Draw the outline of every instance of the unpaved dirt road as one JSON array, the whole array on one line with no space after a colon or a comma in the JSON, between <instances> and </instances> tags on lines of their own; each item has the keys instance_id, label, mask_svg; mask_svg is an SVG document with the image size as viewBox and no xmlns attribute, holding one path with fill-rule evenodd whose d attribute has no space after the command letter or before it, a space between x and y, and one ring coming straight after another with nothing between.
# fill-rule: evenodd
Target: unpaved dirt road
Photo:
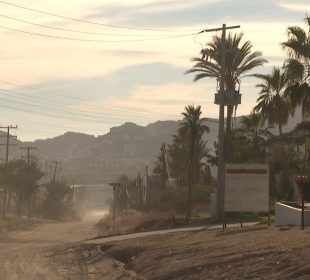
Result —
<instances>
[{"instance_id":1,"label":"unpaved dirt road","mask_svg":"<svg viewBox=\"0 0 310 280\"><path fill-rule=\"evenodd\" d=\"M133 280L150 279L159 280L182 279L186 280L225 279L270 279L289 280L293 279L306 280L310 279L310 227L305 230L268 227L260 225L246 228L227 229L224 233L220 230L202 230L167 233L152 235L134 235L135 239L118 240L108 239L98 239L85 242L85 239L93 237L96 233L93 227L99 217L93 216L79 222L61 223L51 223L40 226L31 231L15 233L10 236L10 240L0 243L0 280L26 280L47 279L56 280L60 279L89 280L99 279L108 280Z\"/></svg>"},{"instance_id":2,"label":"unpaved dirt road","mask_svg":"<svg viewBox=\"0 0 310 280\"><path fill-rule=\"evenodd\" d=\"M74 250L70 249L75 243L95 236L94 224L105 214L102 212L92 212L85 216L82 221L62 223L50 223L42 225L30 231L18 232L10 232L9 239L0 243L0 280L13 280L21 279L25 280L46 279L88 279L83 265L78 261L80 258Z\"/></svg>"}]
</instances>

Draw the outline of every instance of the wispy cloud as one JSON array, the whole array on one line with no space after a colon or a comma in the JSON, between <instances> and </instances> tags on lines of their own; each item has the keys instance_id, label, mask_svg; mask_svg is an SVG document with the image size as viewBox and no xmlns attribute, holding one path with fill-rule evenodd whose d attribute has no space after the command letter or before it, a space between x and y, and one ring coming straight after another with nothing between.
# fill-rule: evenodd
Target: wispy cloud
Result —
<instances>
[{"instance_id":1,"label":"wispy cloud","mask_svg":"<svg viewBox=\"0 0 310 280\"><path fill-rule=\"evenodd\" d=\"M217 22L224 19L239 20L251 22L264 21L274 22L275 20L283 22L289 19L295 19L298 13L288 9L280 3L274 0L251 1L245 0L226 0L222 1L199 1L191 2L177 1L155 2L144 5L115 4L111 4L100 6L92 13L88 16L89 18L106 19L121 24L129 24L137 26L151 26L162 27L185 26L190 26Z\"/></svg>"},{"instance_id":2,"label":"wispy cloud","mask_svg":"<svg viewBox=\"0 0 310 280\"><path fill-rule=\"evenodd\" d=\"M147 51L123 50L102 50L104 51L99 51L99 53L107 55L133 57L138 57L153 56L157 56L159 57L161 53L153 51Z\"/></svg>"}]
</instances>

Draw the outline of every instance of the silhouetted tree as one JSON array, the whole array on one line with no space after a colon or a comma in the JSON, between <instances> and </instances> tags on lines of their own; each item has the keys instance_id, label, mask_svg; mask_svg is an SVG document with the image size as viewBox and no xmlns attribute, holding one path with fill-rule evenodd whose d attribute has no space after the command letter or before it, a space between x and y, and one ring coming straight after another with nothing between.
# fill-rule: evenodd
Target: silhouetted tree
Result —
<instances>
[{"instance_id":1,"label":"silhouetted tree","mask_svg":"<svg viewBox=\"0 0 310 280\"><path fill-rule=\"evenodd\" d=\"M188 105L185 109L185 112L182 112L183 118L178 131L179 134L185 141L189 155L188 176L188 199L187 212L189 220L191 217L192 184L196 181L192 179L194 178L198 179L200 174L200 156L198 156L198 148L201 144L201 138L204 133L209 131L209 129L204 123L206 119L200 117L202 113L200 105L196 107L192 105ZM197 173L197 167L198 166L199 173L195 175L195 170Z\"/></svg>"},{"instance_id":2,"label":"silhouetted tree","mask_svg":"<svg viewBox=\"0 0 310 280\"><path fill-rule=\"evenodd\" d=\"M254 75L258 78L262 80L262 83L257 84L257 87L260 88L260 96L257 100L257 104L254 108L254 112L260 112L268 121L269 125L278 124L279 130L279 134L282 135L282 126L287 123L289 117L290 111L290 106L289 102L285 99L283 94L286 89L288 85L288 80L286 74L278 68L274 67L271 74L260 74Z\"/></svg>"},{"instance_id":3,"label":"silhouetted tree","mask_svg":"<svg viewBox=\"0 0 310 280\"><path fill-rule=\"evenodd\" d=\"M3 186L8 190L9 194L7 204L9 209L11 199L14 198L16 205L18 214L21 215L22 208L25 201L27 201L28 209L28 217L30 217L31 213L32 204L34 200L35 195L38 190L39 186L39 182L43 175L43 174L37 162L38 161L31 161L29 165L25 161L21 160L15 160L5 164L0 164L0 181Z\"/></svg>"},{"instance_id":4,"label":"silhouetted tree","mask_svg":"<svg viewBox=\"0 0 310 280\"><path fill-rule=\"evenodd\" d=\"M298 106L301 106L303 118L310 115L310 19L308 14L305 19L307 26L308 30L304 30L304 29L298 26L291 26L287 28L288 40L282 43L282 47L288 53L288 58L285 63L285 68L287 77L289 81L289 85L286 90L285 97L289 100L291 105L294 109Z\"/></svg>"},{"instance_id":5,"label":"silhouetted tree","mask_svg":"<svg viewBox=\"0 0 310 280\"><path fill-rule=\"evenodd\" d=\"M258 51L252 51L253 46L249 40L242 43L244 33L234 34L230 33L226 39L226 51L227 49L226 58L225 89L228 90L236 90L238 84L240 84L242 78L250 72L253 69L264 64L268 61L262 58L262 53ZM191 59L197 63L189 70L185 73L197 73L194 79L195 82L203 78L214 78L219 82L221 74L222 41L221 36L214 36L211 42L207 43L206 48L202 50L203 57ZM226 131L229 139L231 133L232 120L233 110L233 106L227 106L227 126Z\"/></svg>"},{"instance_id":6,"label":"silhouetted tree","mask_svg":"<svg viewBox=\"0 0 310 280\"><path fill-rule=\"evenodd\" d=\"M47 191L45 203L44 201L44 207L46 216L53 219L61 219L63 216L65 212L65 208L64 199L66 195L70 193L71 189L64 181L60 182L55 180L45 185L46 191Z\"/></svg>"}]
</instances>

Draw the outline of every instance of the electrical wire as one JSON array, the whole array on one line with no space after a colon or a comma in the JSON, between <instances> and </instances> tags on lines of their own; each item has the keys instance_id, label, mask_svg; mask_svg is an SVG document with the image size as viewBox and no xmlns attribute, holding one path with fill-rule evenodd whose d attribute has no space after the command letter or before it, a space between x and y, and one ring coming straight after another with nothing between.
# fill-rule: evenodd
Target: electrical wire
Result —
<instances>
[{"instance_id":1,"label":"electrical wire","mask_svg":"<svg viewBox=\"0 0 310 280\"><path fill-rule=\"evenodd\" d=\"M23 111L27 113L37 114L43 116L47 116L51 117L62 118L71 120L87 122L92 123L104 123L107 121L113 122L126 121L128 120L128 115L118 116L112 116L109 114L100 116L98 115L94 115L82 113L66 110L61 110L54 107L50 107L46 105L39 105L19 100L19 98L14 100L6 99L1 96L2 102L0 106L4 108ZM148 124L148 123L138 118L133 118L132 121L135 121L141 124ZM20 106L14 107L17 105L27 106L21 109ZM4 104L8 103L12 105ZM142 119L145 120L145 118Z\"/></svg>"},{"instance_id":2,"label":"electrical wire","mask_svg":"<svg viewBox=\"0 0 310 280\"><path fill-rule=\"evenodd\" d=\"M54 118L56 113L61 113L57 117L80 121L82 118L83 121L96 122L102 123L104 119L105 120L116 121L128 121L128 114L122 115L114 115L108 114L102 115L98 114L82 113L70 110L63 104L55 101L56 106L51 107L46 105L46 102L42 100L37 100L37 98L30 96L25 96L36 103L31 103L20 100L20 95L13 91L8 90L0 89L0 91L5 91L5 93L0 93L0 98L2 101L10 103L14 105L17 104L25 106L31 107L39 111L35 112L40 113L40 110L44 109L43 113L41 112L43 116L47 112L49 115L52 111ZM141 123L141 119L138 117L136 117L131 120L136 122ZM219 121L210 119L207 121L217 123ZM13 101L3 97L4 96L9 98L13 97ZM66 110L60 110L59 107L64 107ZM8 105L2 103L2 106L4 107ZM217 129L210 128L210 130L215 130ZM146 117L142 117L144 121ZM14 94L14 96L10 95ZM26 111L29 112L29 110Z\"/></svg>"},{"instance_id":3,"label":"electrical wire","mask_svg":"<svg viewBox=\"0 0 310 280\"><path fill-rule=\"evenodd\" d=\"M40 116L57 118L62 120L64 119L76 121L79 121L87 123L97 123L101 124L105 123L107 124L111 124L111 119L108 121L106 121L106 118L100 119L102 120L94 119L90 119L78 117L72 117L64 115L61 115L44 111L45 112L41 112L34 110L27 109L25 108L15 107L11 105L8 105L0 104L0 108L4 108L17 111L18 112L23 112L38 115ZM138 122L141 124L146 125L149 123L145 122ZM10 102L13 103L15 102Z\"/></svg>"},{"instance_id":4,"label":"electrical wire","mask_svg":"<svg viewBox=\"0 0 310 280\"><path fill-rule=\"evenodd\" d=\"M107 108L111 108L115 110L115 108L128 111L131 112L136 112L143 113L148 115L150 114L154 116L158 115L159 116L176 117L176 115L153 111L143 109L135 107L130 107L126 106L118 105L112 102L108 103L104 102L104 106L99 106L98 103L88 98L80 98L76 96L70 96L63 93L56 92L52 92L44 88L40 87L35 87L30 85L26 85L21 83L4 80L4 79L0 78L0 81L10 84L19 86L24 87L28 87L37 91L38 90L45 92L50 95L55 96L62 99L63 100L72 100L82 102L86 102L90 104L91 104L91 109L96 108L101 110L106 106Z\"/></svg>"},{"instance_id":5,"label":"electrical wire","mask_svg":"<svg viewBox=\"0 0 310 280\"><path fill-rule=\"evenodd\" d=\"M147 34L123 34L107 33L93 32L76 30L72 29L68 29L50 26L36 23L20 19L13 17L8 16L1 14L0 13L0 17L5 18L16 21L32 25L40 27L49 29L62 31L76 33L93 35L110 36L116 36L123 37L121 36L130 37L146 37L163 36L163 34L151 34L153 35ZM189 34L175 34L172 36L181 36L188 35L188 36L192 35L191 33Z\"/></svg>"},{"instance_id":6,"label":"electrical wire","mask_svg":"<svg viewBox=\"0 0 310 280\"><path fill-rule=\"evenodd\" d=\"M13 119L15 123L17 122L21 123L24 122L37 125L42 125L50 127L58 128L57 131L59 131L59 129L68 130L66 131L71 130L69 131L80 129L80 127L68 126L61 125L49 122L44 122L41 118L40 122L31 120L16 118L15 116L3 114L3 112L1 112L0 115L0 117L4 118ZM91 128L87 127L86 131L93 131L99 128ZM56 130L52 130L55 132L56 132ZM84 130L85 132L85 129Z\"/></svg>"},{"instance_id":7,"label":"electrical wire","mask_svg":"<svg viewBox=\"0 0 310 280\"><path fill-rule=\"evenodd\" d=\"M124 115L117 115L111 116L96 114L86 114L68 110L64 104L56 101L52 102L58 105L54 107L47 106L45 100L39 100L35 97L29 96L21 96L21 94L10 90L0 89L0 91L5 91L5 93L0 93L0 98L5 101L15 104L19 104L36 108L40 109L44 109L43 115L47 112L57 112L62 114L57 116L62 118L63 114L68 115L70 119L74 119L79 120L82 118L87 121L92 122L92 121L101 123L105 120L110 119L108 120L115 121L128 120L128 114ZM36 104L25 102L20 100L20 97L25 97L33 100ZM214 123L218 124L218 120L208 119L208 122ZM11 98L13 97L13 101L3 98L3 94L7 97ZM59 107L63 107L67 110L60 110ZM141 123L137 117L134 119ZM19 98L14 100L14 97ZM217 130L212 128L211 128L211 130ZM15 96L11 96L12 94Z\"/></svg>"},{"instance_id":8,"label":"electrical wire","mask_svg":"<svg viewBox=\"0 0 310 280\"><path fill-rule=\"evenodd\" d=\"M160 29L152 28L144 28L134 27L115 25L102 23L84 20L61 15L53 13L35 9L15 4L4 1L0 1L0 3L7 5L13 6L18 8L27 10L56 17L60 18L77 22L85 23L100 26L122 29L140 30L147 31L153 31L170 32L174 32L171 30Z\"/></svg>"},{"instance_id":9,"label":"electrical wire","mask_svg":"<svg viewBox=\"0 0 310 280\"><path fill-rule=\"evenodd\" d=\"M46 100L43 98L38 99L38 97L30 96L23 94L19 93L15 91L3 89L0 88L1 94L0 92L0 97L3 100L8 100L2 97L4 96L9 98L13 98L14 102L21 103L21 98L35 102L30 104L28 103L22 105L36 105L40 108L46 108L54 112L55 110L54 108L58 108L56 110L59 110L59 108L63 108L67 110L61 112L64 112L72 114L77 114L82 117L107 118L107 115L102 113L96 113L88 112L93 108L88 106L82 105L86 108L75 108L80 112L72 111L68 110L68 107L72 108L71 104L66 104L53 100ZM128 119L128 114L123 111L116 111L112 108L113 112L113 116L122 119ZM151 115L147 113L142 112L141 111L142 115L140 114L133 119L137 120L141 118L145 121L145 118L159 117L156 115ZM98 106L101 110L106 112L109 109L102 107ZM49 105L55 105L55 107L46 107L47 101ZM161 114L160 117L167 117L163 114ZM111 113L108 114L111 115ZM173 116L176 117L178 116Z\"/></svg>"},{"instance_id":10,"label":"electrical wire","mask_svg":"<svg viewBox=\"0 0 310 280\"><path fill-rule=\"evenodd\" d=\"M119 117L115 117L107 115L100 117L98 117L86 114L82 114L77 112L60 110L53 107L44 106L40 105L40 106L26 102L18 100L11 100L2 98L1 100L13 105L10 105L1 104L0 107L6 107L10 106L10 108L18 110L20 107L11 107L17 104L25 106L29 109L20 109L25 111L26 110L29 112L33 112L40 115L44 115L72 120L87 122L103 123L107 121L113 122L126 121L128 120L128 116ZM141 122L141 119L135 119L140 123L147 124L144 117L144 122ZM34 109L30 111L29 107Z\"/></svg>"},{"instance_id":11,"label":"electrical wire","mask_svg":"<svg viewBox=\"0 0 310 280\"><path fill-rule=\"evenodd\" d=\"M154 38L137 39L125 40L105 40L85 39L76 38L57 36L44 34L40 33L36 33L17 29L7 27L3 26L0 26L3 29L12 31L26 34L31 35L40 36L40 37L56 39L71 41L87 42L96 43L125 43L136 42L153 41L182 38L180 37L186 37L195 35L196 33L180 35L173 35L164 37Z\"/></svg>"}]
</instances>

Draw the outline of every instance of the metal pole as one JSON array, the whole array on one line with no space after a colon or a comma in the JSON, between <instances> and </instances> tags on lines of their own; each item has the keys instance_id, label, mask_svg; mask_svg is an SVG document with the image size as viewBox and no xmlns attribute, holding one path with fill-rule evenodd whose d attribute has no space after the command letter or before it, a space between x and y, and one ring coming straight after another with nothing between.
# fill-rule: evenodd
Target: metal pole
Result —
<instances>
[{"instance_id":1,"label":"metal pole","mask_svg":"<svg viewBox=\"0 0 310 280\"><path fill-rule=\"evenodd\" d=\"M163 143L161 148L162 154L161 171L161 183L162 191L164 191L165 187L165 168L166 170L165 161L165 147L166 147L165 143Z\"/></svg>"},{"instance_id":2,"label":"metal pole","mask_svg":"<svg viewBox=\"0 0 310 280\"><path fill-rule=\"evenodd\" d=\"M226 61L225 63L226 55L226 30L237 29L235 28L240 28L240 25L232 26L227 27L224 23L221 28L217 28L207 29L200 31L199 34L207 32L222 31L222 36L221 43L222 47L221 54L221 63L220 80L219 103L219 123L218 146L218 175L217 204L217 213L216 217L218 221L224 220L224 206L225 184L225 176L224 153L224 114L225 104L224 100L225 88L225 74L226 70L225 67Z\"/></svg>"},{"instance_id":3,"label":"metal pole","mask_svg":"<svg viewBox=\"0 0 310 280\"><path fill-rule=\"evenodd\" d=\"M225 110L224 101L225 79L226 66L225 68L225 62L226 54L226 24L223 24L222 29L222 39L221 62L220 86L219 98L220 96L219 115L219 124L218 147L218 178L217 201L217 219L218 221L222 219L224 211L224 194L225 190L224 157L224 108Z\"/></svg>"},{"instance_id":4,"label":"metal pole","mask_svg":"<svg viewBox=\"0 0 310 280\"><path fill-rule=\"evenodd\" d=\"M10 133L9 135L10 131L10 127L8 125L7 129L7 133L6 146L6 165L8 162L9 148L9 143Z\"/></svg>"},{"instance_id":5,"label":"metal pole","mask_svg":"<svg viewBox=\"0 0 310 280\"><path fill-rule=\"evenodd\" d=\"M116 205L115 192L115 188L117 187L113 186L113 195L114 199L113 206L113 219L114 231L115 229L115 223L116 209Z\"/></svg>"},{"instance_id":6,"label":"metal pole","mask_svg":"<svg viewBox=\"0 0 310 280\"><path fill-rule=\"evenodd\" d=\"M302 207L301 218L301 227L303 231L304 229L304 192L303 194L304 190L305 189L302 189L301 200L302 204L301 202L302 206L301 204Z\"/></svg>"},{"instance_id":7,"label":"metal pole","mask_svg":"<svg viewBox=\"0 0 310 280\"><path fill-rule=\"evenodd\" d=\"M147 199L147 194L149 186L149 178L148 165L146 168L146 185L144 195L144 202L146 205Z\"/></svg>"}]
</instances>

